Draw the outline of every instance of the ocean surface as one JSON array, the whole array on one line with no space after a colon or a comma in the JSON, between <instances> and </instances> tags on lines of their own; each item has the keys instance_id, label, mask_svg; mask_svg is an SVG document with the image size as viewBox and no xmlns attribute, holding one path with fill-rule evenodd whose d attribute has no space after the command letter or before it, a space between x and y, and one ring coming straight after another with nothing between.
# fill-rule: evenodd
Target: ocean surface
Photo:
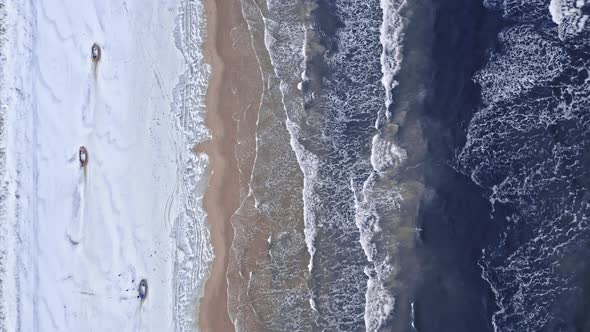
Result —
<instances>
[{"instance_id":1,"label":"ocean surface","mask_svg":"<svg viewBox=\"0 0 590 332\"><path fill-rule=\"evenodd\" d=\"M257 296L253 312L269 310L269 316L258 323L272 330L378 331L583 331L588 328L586 317L588 284L587 169L588 32L585 27L588 11L581 1L469 1L463 0L377 1L327 0L305 1L242 1L243 7L253 30L263 35L264 47L258 53L270 60L260 69L268 74L266 95L280 94L282 115L273 104L261 105L260 113L270 107L281 125L258 136L258 148L270 140L284 144L287 128L290 145L282 145L281 158L257 161L255 166L292 174L290 183L263 179L271 195L253 192L256 207L282 226L270 226L268 268L288 258L279 252L300 253L290 269L275 268L263 285L273 285L277 290ZM282 193L302 191L303 203L294 195L286 197L293 203L290 210L268 203ZM295 275L306 280L286 295L287 278ZM301 230L304 236L307 255L302 254ZM253 272L249 282L266 278Z\"/></svg>"},{"instance_id":2,"label":"ocean surface","mask_svg":"<svg viewBox=\"0 0 590 332\"><path fill-rule=\"evenodd\" d=\"M486 8L501 15L504 22L495 45L483 67L473 77L481 89L481 104L468 126L466 143L457 156L457 167L486 192L493 209L491 217L498 229L498 236L482 249L481 267L482 276L492 290L496 304L492 317L493 328L499 331L584 331L588 329L588 241L590 233L588 227L588 131L590 123L588 109L588 46L587 8L584 1L553 1L549 2L485 1Z\"/></svg>"}]
</instances>

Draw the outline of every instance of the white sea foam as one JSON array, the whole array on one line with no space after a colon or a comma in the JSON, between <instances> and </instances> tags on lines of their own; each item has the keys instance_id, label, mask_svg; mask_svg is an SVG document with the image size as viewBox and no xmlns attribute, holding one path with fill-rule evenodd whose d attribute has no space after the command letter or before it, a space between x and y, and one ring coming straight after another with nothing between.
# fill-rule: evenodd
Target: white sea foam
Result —
<instances>
[{"instance_id":1,"label":"white sea foam","mask_svg":"<svg viewBox=\"0 0 590 332\"><path fill-rule=\"evenodd\" d=\"M182 57L174 46L173 31L178 2L174 1L150 4L138 1L114 4L101 2L84 3L70 2L59 5L40 2L7 1L7 42L10 46L5 59L1 88L2 104L7 106L6 123L7 171L4 177L9 183L8 209L2 223L2 234L8 238L8 252L15 253L15 259L2 260L7 276L2 285L13 290L1 293L7 330L91 330L96 329L145 331L182 330L188 315L177 312L179 298L192 297L194 289L174 289L188 278L193 283L204 274L195 273L209 253L196 199L189 195L204 164L190 158L192 142L199 134L186 126L176 126L176 115L187 123L197 119L185 117L179 105L173 105L173 90L183 68ZM96 70L90 60L90 47L94 41L102 47L102 56ZM85 145L89 153L87 171L80 170L77 154L80 145ZM148 280L149 295L142 303L137 297L137 287L142 277ZM199 256L182 248L182 236L198 241ZM189 209L192 231L182 227L179 221ZM185 265L179 269L178 258L187 257ZM192 89L190 99L200 96ZM195 232L180 236L179 230ZM195 176L185 176L188 168ZM199 69L191 62L191 70Z\"/></svg>"},{"instance_id":2,"label":"white sea foam","mask_svg":"<svg viewBox=\"0 0 590 332\"><path fill-rule=\"evenodd\" d=\"M382 22L380 30L380 41L382 46L381 63L381 69L383 74L382 79L382 83L385 89L386 95L385 105L387 118L390 117L389 107L393 103L392 96L392 91L397 84L395 77L401 68L402 56L402 43L404 27L404 17L398 13L405 8L406 0L381 0L380 4L382 12Z\"/></svg>"},{"instance_id":3,"label":"white sea foam","mask_svg":"<svg viewBox=\"0 0 590 332\"><path fill-rule=\"evenodd\" d=\"M299 137L299 129L292 121L288 120L286 121L287 127L291 136L291 145L297 157L300 166L304 174L304 187L303 191L304 207L304 217L305 229L304 227L305 240L310 256L308 267L308 270L311 272L313 268L313 260L316 249L314 244L317 234L317 230L316 226L317 222L314 213L311 212L313 206L317 206L320 203L317 198L313 194L311 187L313 183L318 177L319 162L316 156L308 152L298 143L296 138Z\"/></svg>"},{"instance_id":4,"label":"white sea foam","mask_svg":"<svg viewBox=\"0 0 590 332\"><path fill-rule=\"evenodd\" d=\"M272 243L272 258L268 268L282 270L286 264L292 268L306 261L299 255L306 246L313 256L313 240L315 236L315 228L309 227L307 214L309 202L305 201L305 183L301 164L314 161L301 161L307 157L300 152L298 119L296 115L302 113L303 105L301 93L305 76L303 64L305 35L303 25L299 18L299 10L301 5L300 1L267 1L266 6L260 6L259 2L243 0L242 9L250 30L254 37L253 42L254 50L262 70L263 92L258 115L262 123L257 123L256 136L256 156L250 184L254 189L251 193L256 201L257 213L263 217L273 234ZM294 287L291 282L289 287L278 286L272 293L264 294L260 299L260 303L274 303L268 308L269 316L264 322L267 329L298 330L307 330L313 322L313 303L308 286L303 282ZM249 320L254 319L241 304L231 312L237 329L247 328ZM282 284L295 276L279 272L273 277L277 284ZM243 242L234 241L233 249L238 261L242 258ZM255 274L251 280L253 289L243 291L256 291L264 277ZM284 210L283 202L287 194L293 213ZM260 49L259 40L255 38L260 35L262 28L264 32L264 50ZM293 191L297 192L302 183L304 194L298 198L293 196ZM289 217L276 220L277 216L289 213ZM308 275L307 271L297 271L303 276ZM262 176L267 180L263 185L260 181ZM271 163L265 156L273 156ZM270 67L267 58L267 53L270 57ZM233 225L240 227L239 221ZM289 311L289 315L281 314ZM299 228L305 224L304 229ZM273 304L280 301L278 305Z\"/></svg>"},{"instance_id":5,"label":"white sea foam","mask_svg":"<svg viewBox=\"0 0 590 332\"><path fill-rule=\"evenodd\" d=\"M293 98L293 87L301 87L302 80L308 79L304 65L308 59L299 56L315 52L314 45L306 51L305 46L314 42L305 39L308 26L295 24L287 16L279 23L272 14L265 18L265 44L270 54L275 74L281 81L280 88L283 95L283 105L288 118L285 124L291 136L291 145L304 176L304 207L305 239L311 258L308 268L314 273L333 278L333 284L320 291L310 299L311 309L321 315L320 328L331 329L361 327L363 317L368 330L377 330L392 313L395 300L390 290L385 286L395 272L394 265L383 249L376 255L376 247L372 237L380 231L377 218L375 201L390 203L399 198L395 193L361 189L362 179L350 184L355 200L355 206L351 208L346 202L350 197L345 184L332 182L337 176L353 169L352 165L343 165L347 170L331 171L332 166L340 167L337 162L323 160L325 151L313 153L301 144L311 139L310 145L328 150L333 148L330 142L341 137L325 137L335 133L315 136L314 130L323 130L322 120L341 125L351 120L348 114L355 105L362 107L361 113L384 112L381 96L361 98L351 91L341 91L346 97L339 96L327 86L324 94L304 96L318 102L321 98L322 106L328 109L325 116L303 111L302 99ZM360 244L372 265L365 270L370 278L366 285L361 271L354 265L342 267L331 275L313 264L316 253L315 241L319 231L328 236L344 236L356 227L360 232ZM362 8L364 17L355 14L357 3L349 1L338 5L335 14L345 21L346 28L338 31L338 52L323 55L327 65L336 68L343 65L344 57L351 54L364 60L365 53L353 51L363 44L358 41L375 43L380 22L372 16L373 11ZM382 57L383 84L389 94L396 84L394 78L398 70L401 59L401 48L397 43L402 36L401 18L395 16L404 2L386 1L380 3L386 11L383 15L381 42L384 46ZM384 172L400 165L406 157L405 152L382 134L373 137L371 160L362 160L367 175L374 168ZM326 216L326 199L335 199L334 204L347 204L341 214ZM364 71L350 66L351 72L349 78L357 84L367 78ZM370 54L369 63L363 63L364 68L378 68L380 57ZM364 313L351 321L342 317L344 313L341 309L352 314L364 309ZM268 7L271 12L287 3L269 0ZM333 187L341 190L334 196L325 189ZM325 262L326 267L338 266L338 261ZM391 94L385 96L385 103L390 106ZM347 151L348 156L354 156L357 151ZM379 83L375 82L374 88L379 89ZM359 248L349 250L356 254ZM320 253L329 257L332 253ZM373 185L370 179L365 184ZM364 32L359 37L358 30ZM362 252L359 257L362 261Z\"/></svg>"},{"instance_id":6,"label":"white sea foam","mask_svg":"<svg viewBox=\"0 0 590 332\"><path fill-rule=\"evenodd\" d=\"M300 81L296 83L298 87L307 78L305 66L307 60L305 56L305 49L307 41L306 26L302 23L294 23L298 20L291 20L289 25L282 25L268 18L264 18L265 28L265 45L269 52L275 75L281 80L280 88L282 95L283 107L287 116L286 126L290 136L290 144L297 158L298 164L304 175L304 181L303 200L304 204L305 240L310 256L308 267L311 272L313 265L313 259L315 251L314 243L317 232L315 219L310 207L318 203L311 192L310 184L316 181L319 164L317 158L302 147L299 141L301 136L300 129L296 123L297 117L303 110L302 100L297 98L295 102L289 102L286 98L289 93L288 81L293 79L296 73L300 73ZM275 1L268 1L269 10L277 10L285 2ZM288 42L278 45L275 35L288 37Z\"/></svg>"},{"instance_id":7,"label":"white sea foam","mask_svg":"<svg viewBox=\"0 0 590 332\"><path fill-rule=\"evenodd\" d=\"M411 327L415 330L416 330L415 317L415 302L412 302L411 305Z\"/></svg>"},{"instance_id":8,"label":"white sea foam","mask_svg":"<svg viewBox=\"0 0 590 332\"><path fill-rule=\"evenodd\" d=\"M377 277L369 278L367 287L365 313L364 318L367 331L377 331L382 327L386 320L393 312L395 304L395 298L389 289L387 289L384 283L387 280L381 279L382 276L386 278L392 273L393 269L389 263L377 265L377 269L381 270L376 273Z\"/></svg>"},{"instance_id":9,"label":"white sea foam","mask_svg":"<svg viewBox=\"0 0 590 332\"><path fill-rule=\"evenodd\" d=\"M505 310L503 304L503 300L502 296L494 286L489 276L488 272L480 260L478 264L481 270L481 277L490 287L494 296L496 304L498 307L498 311L496 311L492 317L492 326L494 332L498 332L499 330L497 320L497 316L504 314ZM485 249L482 249L482 256L485 256Z\"/></svg>"},{"instance_id":10,"label":"white sea foam","mask_svg":"<svg viewBox=\"0 0 590 332\"><path fill-rule=\"evenodd\" d=\"M395 297L385 284L392 279L395 273L394 263L385 249L377 246L373 239L381 230L379 224L380 218L377 208L378 203L386 198L373 192L378 177L380 173L397 168L407 159L407 152L396 144L393 140L397 130L390 130L387 135L381 132L375 135L372 140L370 161L374 171L363 184L362 193L356 193L352 182L351 187L355 196L356 223L360 233L360 243L371 266L365 268L365 274L369 277L365 297L366 301L364 316L366 331L378 331L395 309ZM385 113L387 122L391 117L389 108L393 103L392 91L397 85L396 76L401 68L402 58L402 46L404 31L404 19L400 12L406 5L406 0L381 0L382 18L380 33L380 40L382 47L381 61L382 83L385 90ZM382 129L392 124L379 124L380 115L375 126ZM397 203L403 199L398 192ZM381 193L386 196L391 193Z\"/></svg>"},{"instance_id":11,"label":"white sea foam","mask_svg":"<svg viewBox=\"0 0 590 332\"><path fill-rule=\"evenodd\" d=\"M396 167L402 164L407 158L407 152L389 139L384 138L382 134L378 134L373 137L371 156L371 163L375 171L380 172L392 167Z\"/></svg>"},{"instance_id":12,"label":"white sea foam","mask_svg":"<svg viewBox=\"0 0 590 332\"><path fill-rule=\"evenodd\" d=\"M566 52L554 41L546 38L531 25L520 25L501 32L499 38L503 52L493 53L485 68L476 75L476 79L482 86L482 97L489 103L506 100L527 92L538 84L545 84L556 78L570 61ZM510 61L504 61L508 58L519 59L518 65Z\"/></svg>"},{"instance_id":13,"label":"white sea foam","mask_svg":"<svg viewBox=\"0 0 590 332\"><path fill-rule=\"evenodd\" d=\"M385 192L379 190L375 190L378 174L374 171L365 182L361 192L356 191L351 181L351 189L355 196L356 224L360 233L360 242L370 266L365 267L365 274L369 277L365 297L366 302L364 316L366 331L378 331L394 311L395 305L395 298L391 290L384 285L392 280L397 272L395 266L395 258L390 257L384 248L378 246L374 239L382 230L379 224L381 218L378 212L378 206L385 206L399 211L400 204L403 200L401 193L394 188Z\"/></svg>"},{"instance_id":14,"label":"white sea foam","mask_svg":"<svg viewBox=\"0 0 590 332\"><path fill-rule=\"evenodd\" d=\"M548 7L551 18L554 23L558 25L559 38L563 40L568 40L583 39L589 33L586 24L590 16L582 12L582 7L586 6L589 2L585 0L551 0ZM581 43L586 44L588 42L582 40ZM586 31L586 35L582 33Z\"/></svg>"},{"instance_id":15,"label":"white sea foam","mask_svg":"<svg viewBox=\"0 0 590 332\"><path fill-rule=\"evenodd\" d=\"M588 136L587 95L588 83L585 59L576 59L576 53L567 49L585 47L584 33L573 27L583 21L580 8L585 4L581 1L563 0L551 2L549 7L552 21L558 24L559 42L554 28L547 24L548 16L526 16L516 2L505 2L505 12L513 13L514 25L500 34L500 51L493 54L490 61L476 78L482 86L483 106L472 119L468 130L467 143L458 158L465 171L479 185L489 190L492 206L502 202L516 208L506 219L505 229L494 244L482 253L482 277L490 286L498 307L491 320L495 331L532 329L543 330L564 322L551 308L564 297L576 297L579 293L572 281L572 275L559 272L560 262L575 253L588 229L588 206L577 202L582 190L573 179L585 171L580 162ZM547 192L557 193L549 198Z\"/></svg>"},{"instance_id":16,"label":"white sea foam","mask_svg":"<svg viewBox=\"0 0 590 332\"><path fill-rule=\"evenodd\" d=\"M559 25L562 21L563 17L562 6L562 1L560 0L552 0L550 1L549 10L550 14L554 23Z\"/></svg>"}]
</instances>

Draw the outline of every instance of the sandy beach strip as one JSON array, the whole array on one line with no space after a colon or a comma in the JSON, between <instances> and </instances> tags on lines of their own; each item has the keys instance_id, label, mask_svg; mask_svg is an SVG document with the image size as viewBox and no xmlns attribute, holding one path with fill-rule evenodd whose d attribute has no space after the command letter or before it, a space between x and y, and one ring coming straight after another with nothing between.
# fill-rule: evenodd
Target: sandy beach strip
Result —
<instances>
[{"instance_id":1,"label":"sandy beach strip","mask_svg":"<svg viewBox=\"0 0 590 332\"><path fill-rule=\"evenodd\" d=\"M211 129L212 139L197 148L209 155L211 172L204 200L204 206L207 212L212 244L215 257L211 267L211 274L206 283L198 315L199 327L200 331L231 331L235 329L228 312L227 287L227 280L226 276L229 258L229 252L234 234L230 220L240 203L240 173L236 158L236 151L238 124L252 100L260 97L259 82L252 84L259 72L257 67L252 68L244 52L252 55L251 51L241 49L250 47L249 43L240 42L243 37L244 21L239 0L227 0L221 1L205 0L205 9L208 35L204 47L205 56L211 67L211 72L206 101L207 109L206 124Z\"/></svg>"}]
</instances>

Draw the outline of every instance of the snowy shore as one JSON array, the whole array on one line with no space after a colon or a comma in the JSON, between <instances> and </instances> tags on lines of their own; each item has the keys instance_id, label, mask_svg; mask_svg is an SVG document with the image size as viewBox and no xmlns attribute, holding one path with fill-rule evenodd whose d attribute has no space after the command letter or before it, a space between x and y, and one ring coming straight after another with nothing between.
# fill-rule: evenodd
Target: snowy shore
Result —
<instances>
[{"instance_id":1,"label":"snowy shore","mask_svg":"<svg viewBox=\"0 0 590 332\"><path fill-rule=\"evenodd\" d=\"M174 93L183 93L178 80L186 69L186 60L174 40L179 4L176 0L159 2L125 1L114 4L108 1L65 1L57 5L39 1L6 1L6 30L2 52L2 84L0 98L5 109L2 146L6 151L2 182L6 189L0 233L2 239L0 259L0 316L4 317L0 330L17 331L149 331L182 330L193 318L176 311L194 300L194 292L207 272L203 265L211 259L207 232L201 221L189 227L178 224L187 218L186 207L191 206L193 218L198 217L199 204L185 202L196 193L197 184L186 182L189 167L193 183L204 170L206 159L199 157L189 158L191 142L186 141L207 133L183 134L182 116L174 112L184 108L185 101ZM87 148L89 161L86 170L80 167L78 152L81 145ZM91 60L91 47L94 42L102 47L101 60L95 65ZM142 278L149 284L147 297L142 301L137 290ZM189 228L196 234L179 234ZM197 243L177 243L187 238ZM187 167L187 161L198 163ZM187 285L178 278L190 280Z\"/></svg>"}]
</instances>

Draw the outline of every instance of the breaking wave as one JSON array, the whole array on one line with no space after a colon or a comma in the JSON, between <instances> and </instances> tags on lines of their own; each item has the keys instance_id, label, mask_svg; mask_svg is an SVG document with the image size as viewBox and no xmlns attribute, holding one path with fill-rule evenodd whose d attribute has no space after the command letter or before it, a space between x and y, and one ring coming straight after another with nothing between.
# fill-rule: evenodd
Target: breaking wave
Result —
<instances>
[{"instance_id":1,"label":"breaking wave","mask_svg":"<svg viewBox=\"0 0 590 332\"><path fill-rule=\"evenodd\" d=\"M422 189L418 181L405 178L404 169L414 164L418 158L411 154L412 142L403 145L398 135L414 102L404 101L402 113L395 112L397 80L401 67L407 2L398 0L344 1L277 1L242 0L242 10L247 21L263 78L263 94L257 122L255 159L248 193L244 193L242 205L232 219L236 235L232 247L237 263L236 279L248 286L230 287L232 321L240 328L264 327L277 330L380 330L392 322L396 307L396 295L402 292L410 293L409 286L397 283L401 268L400 257L403 251L412 247L416 203ZM253 237L265 232L269 248L268 255L257 262L265 267L255 274L247 262L247 243L254 243ZM290 255L299 251L300 233L303 233L309 261L303 273L297 269L301 261ZM405 297L401 312L410 325L410 304ZM280 197L293 201L286 216ZM306 279L306 288L290 280L294 275ZM285 128L289 139L289 151L284 151ZM264 50L258 49L258 39L263 35ZM273 293L263 289L265 282L274 287ZM284 258L292 261L289 269L283 268ZM273 273L272 281L264 281L269 270ZM407 136L420 133L413 128L406 132ZM244 305L237 300L246 298L249 305ZM288 177L281 180L276 174ZM283 289L287 283L292 289Z\"/></svg>"}]
</instances>

